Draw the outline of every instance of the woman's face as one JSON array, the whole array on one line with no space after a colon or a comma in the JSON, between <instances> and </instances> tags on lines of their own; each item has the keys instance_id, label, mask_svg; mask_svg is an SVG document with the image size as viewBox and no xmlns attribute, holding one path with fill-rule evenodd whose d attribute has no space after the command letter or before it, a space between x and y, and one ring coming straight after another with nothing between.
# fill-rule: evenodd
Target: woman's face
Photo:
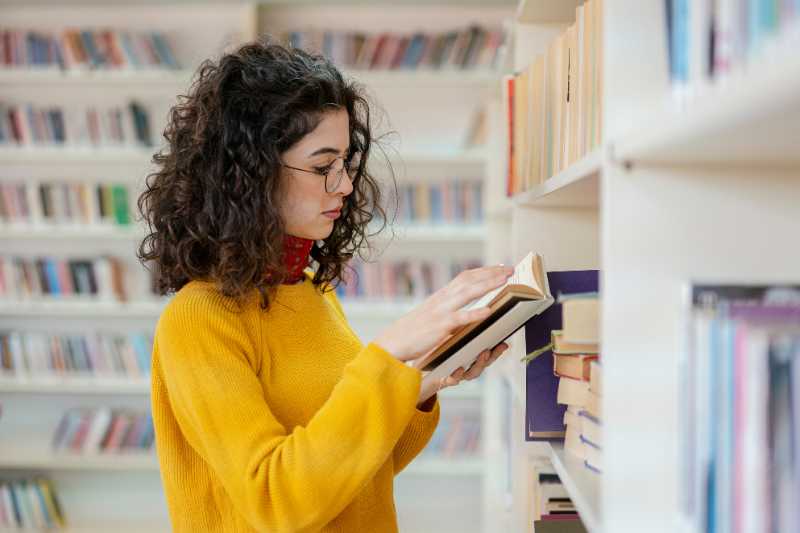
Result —
<instances>
[{"instance_id":1,"label":"woman's face","mask_svg":"<svg viewBox=\"0 0 800 533\"><path fill-rule=\"evenodd\" d=\"M315 240L326 239L332 231L345 197L353 191L352 183L346 171L336 188L326 192L326 177L312 172L284 168L285 192L280 208L281 213L288 235ZM333 110L325 113L319 125L283 154L283 164L290 167L324 173L326 169L333 168L328 179L329 186L333 187L337 179L336 169L341 168L342 161L349 149L349 117L346 110Z\"/></svg>"}]
</instances>

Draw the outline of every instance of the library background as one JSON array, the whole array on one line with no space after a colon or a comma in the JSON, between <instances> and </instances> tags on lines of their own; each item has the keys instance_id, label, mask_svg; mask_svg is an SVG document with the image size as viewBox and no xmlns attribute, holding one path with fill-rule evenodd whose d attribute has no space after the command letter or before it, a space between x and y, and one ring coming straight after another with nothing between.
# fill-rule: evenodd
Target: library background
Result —
<instances>
[{"instance_id":1,"label":"library background","mask_svg":"<svg viewBox=\"0 0 800 533\"><path fill-rule=\"evenodd\" d=\"M358 275L338 290L353 328L365 342L463 269L482 264L515 264L532 251L543 256L556 303L511 337L511 348L478 380L442 391L442 419L428 447L394 482L401 532L800 532L800 172L800 2L796 0L712 0L278 1L2 0L0 4L0 528L80 532L167 532L170 528L156 461L149 407L149 362L154 324L166 301L152 292L152 279L134 255L144 231L134 206L159 143L168 108L187 89L198 62L265 33L327 55L366 88L383 110L380 128L389 133L386 154L397 177L398 217L369 262L352 264ZM386 158L369 164L389 184Z\"/></svg>"}]
</instances>

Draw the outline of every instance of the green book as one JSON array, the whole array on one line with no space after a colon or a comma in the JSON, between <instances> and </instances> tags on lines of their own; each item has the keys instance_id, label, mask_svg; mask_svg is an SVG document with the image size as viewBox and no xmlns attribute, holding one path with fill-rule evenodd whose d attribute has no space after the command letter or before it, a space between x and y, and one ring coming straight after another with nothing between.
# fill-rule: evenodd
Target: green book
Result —
<instances>
[{"instance_id":1,"label":"green book","mask_svg":"<svg viewBox=\"0 0 800 533\"><path fill-rule=\"evenodd\" d=\"M130 221L128 201L127 191L125 187L121 185L114 185L110 187L112 192L114 217L118 225L129 225Z\"/></svg>"}]
</instances>

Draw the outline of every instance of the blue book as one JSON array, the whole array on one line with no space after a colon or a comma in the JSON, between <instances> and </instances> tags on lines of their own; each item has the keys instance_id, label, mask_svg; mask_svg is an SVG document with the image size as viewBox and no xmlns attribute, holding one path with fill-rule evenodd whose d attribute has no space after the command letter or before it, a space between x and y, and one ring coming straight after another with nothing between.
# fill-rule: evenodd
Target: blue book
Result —
<instances>
[{"instance_id":1,"label":"blue book","mask_svg":"<svg viewBox=\"0 0 800 533\"><path fill-rule=\"evenodd\" d=\"M531 361L526 367L526 402L525 433L527 441L560 439L564 437L565 427L563 422L566 406L556 402L559 379L553 372L554 362L552 350L548 350ZM526 353L530 353L551 343L551 332L562 328L562 307L558 296L578 293L597 292L599 288L599 270L584 270L582 271L571 271L551 272L547 273L550 292L557 301L540 314L535 316L525 324L526 338Z\"/></svg>"},{"instance_id":2,"label":"blue book","mask_svg":"<svg viewBox=\"0 0 800 533\"><path fill-rule=\"evenodd\" d=\"M47 278L47 282L49 289L50 294L58 295L62 293L62 290L60 286L56 262L51 259L45 260L45 270Z\"/></svg>"}]
</instances>

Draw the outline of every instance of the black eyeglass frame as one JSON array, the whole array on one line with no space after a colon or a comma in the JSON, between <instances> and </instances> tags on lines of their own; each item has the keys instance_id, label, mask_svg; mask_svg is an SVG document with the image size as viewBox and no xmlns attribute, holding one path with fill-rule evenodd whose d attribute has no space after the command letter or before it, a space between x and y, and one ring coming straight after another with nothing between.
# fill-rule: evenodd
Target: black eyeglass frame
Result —
<instances>
[{"instance_id":1,"label":"black eyeglass frame","mask_svg":"<svg viewBox=\"0 0 800 533\"><path fill-rule=\"evenodd\" d=\"M324 185L326 193L334 193L339 187L343 179L345 173L349 172L349 165L348 160L350 156L341 156L334 159L334 161L329 164L329 170L325 173L314 170L304 169L288 165L281 163L283 167L298 171L319 175L325 177ZM328 183L330 174L334 169L334 162L340 159L342 160L342 166L340 170L338 170L338 177L334 186L329 189L329 185Z\"/></svg>"}]
</instances>

